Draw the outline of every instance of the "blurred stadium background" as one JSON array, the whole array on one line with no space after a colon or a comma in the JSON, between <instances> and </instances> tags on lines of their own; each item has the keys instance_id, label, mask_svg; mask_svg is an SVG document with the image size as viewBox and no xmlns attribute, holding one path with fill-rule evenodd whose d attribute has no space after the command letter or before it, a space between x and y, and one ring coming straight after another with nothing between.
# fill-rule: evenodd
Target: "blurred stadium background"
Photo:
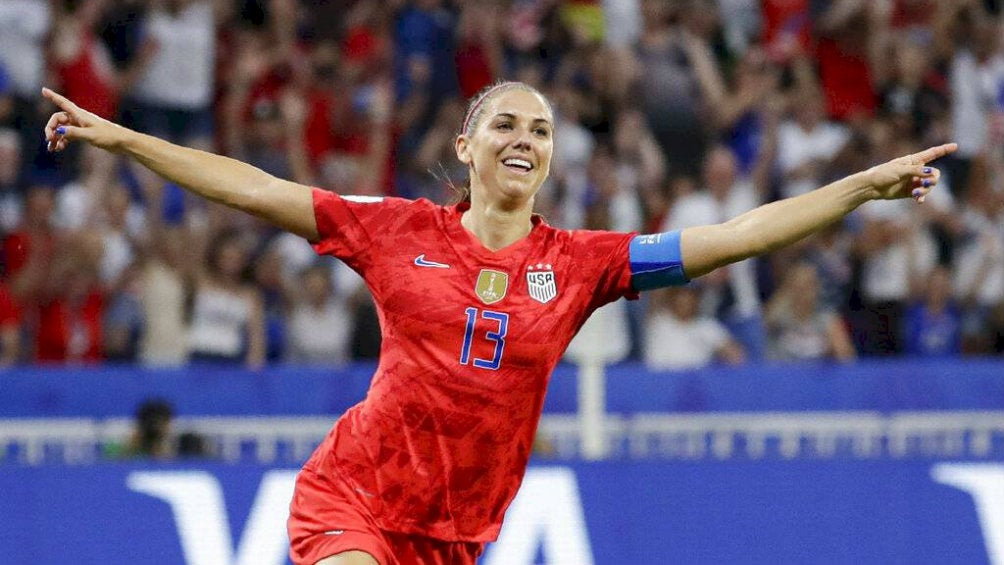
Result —
<instances>
[{"instance_id":1,"label":"blurred stadium background","mask_svg":"<svg viewBox=\"0 0 1004 565\"><path fill-rule=\"evenodd\" d=\"M451 151L466 98L497 79L523 80L540 88L555 103L556 143L551 178L538 197L537 209L557 227L652 232L717 221L930 144L957 140L960 152L941 163L942 185L925 203L871 203L828 231L775 255L733 266L680 290L659 292L597 311L553 377L531 469L486 564L1004 564L1004 62L1001 3L996 0L330 0L0 0L0 564L285 564L285 520L292 476L341 411L363 398L381 341L375 311L358 277L336 262L317 259L306 243L248 218L199 201L113 156L81 147L54 157L43 150L41 126L53 109L40 101L40 87L51 86L90 110L150 134L243 159L277 175L344 193L451 200L449 184L465 178Z\"/></svg>"}]
</instances>

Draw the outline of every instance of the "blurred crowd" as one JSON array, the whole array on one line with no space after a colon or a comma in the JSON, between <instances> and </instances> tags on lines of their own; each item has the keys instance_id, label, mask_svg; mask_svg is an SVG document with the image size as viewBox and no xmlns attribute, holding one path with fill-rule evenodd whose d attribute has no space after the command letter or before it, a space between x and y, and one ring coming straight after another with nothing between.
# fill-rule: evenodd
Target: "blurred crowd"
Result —
<instances>
[{"instance_id":1,"label":"blurred crowd","mask_svg":"<svg viewBox=\"0 0 1004 565\"><path fill-rule=\"evenodd\" d=\"M593 322L569 354L601 348L605 360L641 359L654 368L690 368L708 364L804 359L851 361L862 356L951 356L1004 354L1004 52L1000 0L68 0L2 0L0 9L0 365L132 362L147 365L309 363L335 364L376 357L381 342L375 309L359 277L335 260L316 257L306 241L189 195L117 156L79 145L55 157L44 150L41 126L53 110L38 94L45 84L101 116L153 135L240 159L276 175L345 194L423 197L447 204L467 174L452 152L467 98L498 79L526 81L546 93L555 106L556 138L551 177L537 198L537 210L555 227L654 232L722 221L771 200L794 196L869 166L937 143L958 141L958 154L941 162L942 183L922 206L910 200L868 203L842 222L784 251L719 270L683 288L659 291L600 309Z\"/></svg>"}]
</instances>

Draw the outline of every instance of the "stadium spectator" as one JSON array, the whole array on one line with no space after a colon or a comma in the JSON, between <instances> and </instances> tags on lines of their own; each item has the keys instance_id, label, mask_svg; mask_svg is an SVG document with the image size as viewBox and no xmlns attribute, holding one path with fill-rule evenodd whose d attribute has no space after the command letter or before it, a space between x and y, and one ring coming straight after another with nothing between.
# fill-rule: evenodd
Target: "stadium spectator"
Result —
<instances>
[{"instance_id":1,"label":"stadium spectator","mask_svg":"<svg viewBox=\"0 0 1004 565\"><path fill-rule=\"evenodd\" d=\"M27 301L32 296L46 276L59 239L59 235L53 223L55 205L54 190L51 186L41 184L29 186L24 199L24 208L20 223L15 230L6 233L3 242L3 257L5 262L3 276L9 281L15 294Z\"/></svg>"},{"instance_id":2,"label":"stadium spectator","mask_svg":"<svg viewBox=\"0 0 1004 565\"><path fill-rule=\"evenodd\" d=\"M6 234L17 228L21 222L24 204L24 196L20 179L22 158L21 143L19 135L15 130L7 128L0 128L0 234Z\"/></svg>"},{"instance_id":3,"label":"stadium spectator","mask_svg":"<svg viewBox=\"0 0 1004 565\"><path fill-rule=\"evenodd\" d=\"M138 263L132 263L125 267L116 281L116 285L108 290L108 303L104 311L102 343L104 357L108 362L127 363L137 362L146 324L143 308L140 276L142 272Z\"/></svg>"},{"instance_id":4,"label":"stadium spectator","mask_svg":"<svg viewBox=\"0 0 1004 565\"><path fill-rule=\"evenodd\" d=\"M940 38L943 43L956 43L949 57L950 70L948 78L951 90L952 135L957 137L960 149L950 162L949 174L952 179L952 188L960 197L969 185L968 176L971 162L992 147L999 147L1002 133L1000 119L989 119L1000 114L1002 105L1001 86L1004 81L1004 55L1001 51L1001 24L999 19L989 16L977 2L952 2L942 7L942 18L950 21L942 23L939 31L948 37ZM992 131L991 126L995 126L998 131Z\"/></svg>"},{"instance_id":5,"label":"stadium spectator","mask_svg":"<svg viewBox=\"0 0 1004 565\"><path fill-rule=\"evenodd\" d=\"M240 363L252 368L262 366L266 353L264 312L260 291L244 281L243 276L249 257L246 241L237 232L224 232L215 236L209 243L205 271L196 276L193 292L193 302L188 341L190 360L199 363Z\"/></svg>"},{"instance_id":6,"label":"stadium spectator","mask_svg":"<svg viewBox=\"0 0 1004 565\"><path fill-rule=\"evenodd\" d=\"M5 282L0 278L0 369L22 362L21 312L21 308L8 289Z\"/></svg>"},{"instance_id":7,"label":"stadium spectator","mask_svg":"<svg viewBox=\"0 0 1004 565\"><path fill-rule=\"evenodd\" d=\"M999 340L988 328L990 318L1004 303L1004 191L998 184L1001 172L1000 163L994 164L987 158L977 158L971 165L971 173L968 177L970 186L965 195L965 204L961 214L962 230L955 264L953 285L957 291L964 309L963 335L966 349L968 353L985 354L997 349L993 344Z\"/></svg>"},{"instance_id":8,"label":"stadium spectator","mask_svg":"<svg viewBox=\"0 0 1004 565\"><path fill-rule=\"evenodd\" d=\"M726 147L719 145L709 151L703 163L704 188L677 199L662 227L663 231L724 222L754 208L762 202L763 180L739 175L734 154ZM765 352L766 336L763 325L762 306L754 259L726 266L723 275L710 278L703 298L710 304L709 309L729 328L730 332L739 342L751 360L761 360Z\"/></svg>"},{"instance_id":9,"label":"stadium spectator","mask_svg":"<svg viewBox=\"0 0 1004 565\"><path fill-rule=\"evenodd\" d=\"M270 242L251 259L250 264L253 274L251 284L258 289L261 298L265 330L265 363L276 363L285 358L287 350L291 345L290 325L289 320L293 302L293 292L283 275L282 264L283 260L280 254L280 248Z\"/></svg>"},{"instance_id":10,"label":"stadium spectator","mask_svg":"<svg viewBox=\"0 0 1004 565\"><path fill-rule=\"evenodd\" d=\"M61 239L44 276L38 283L34 296L37 301L37 325L33 334L34 357L40 364L92 364L104 360L104 316L107 300L107 296L100 283L98 266L102 252L100 239L90 234L86 236Z\"/></svg>"},{"instance_id":11,"label":"stadium spectator","mask_svg":"<svg viewBox=\"0 0 1004 565\"><path fill-rule=\"evenodd\" d=\"M395 22L394 45L394 80L395 98L398 104L398 122L402 132L397 151L408 153L414 151L418 143L435 118L440 102L457 96L459 90L455 56L457 18L444 0L409 0L399 13Z\"/></svg>"},{"instance_id":12,"label":"stadium spectator","mask_svg":"<svg viewBox=\"0 0 1004 565\"><path fill-rule=\"evenodd\" d=\"M843 321L838 314L824 305L821 300L819 275L813 265L803 262L791 266L786 273L784 282L772 296L766 307L765 320L769 335L768 358L780 360L821 360L830 359L842 362L853 361L857 355Z\"/></svg>"},{"instance_id":13,"label":"stadium spectator","mask_svg":"<svg viewBox=\"0 0 1004 565\"><path fill-rule=\"evenodd\" d=\"M854 248L861 261L860 287L861 309L852 316L852 331L857 349L867 355L889 356L902 354L904 345L902 334L905 310L910 297L910 281L925 277L938 261L938 247L927 222L918 215L909 214L900 202L881 202L859 208L858 214L861 226L856 238ZM953 209L954 203L949 191L939 191L927 201L929 207L947 213ZM911 143L887 138L884 144L875 144L886 156L909 148ZM885 127L886 134L892 131Z\"/></svg>"},{"instance_id":14,"label":"stadium spectator","mask_svg":"<svg viewBox=\"0 0 1004 565\"><path fill-rule=\"evenodd\" d=\"M840 120L852 120L874 115L878 102L876 91L879 74L875 68L881 65L887 35L889 2L862 2L855 0L836 0L823 4L827 7L815 17L815 57L827 113Z\"/></svg>"},{"instance_id":15,"label":"stadium spectator","mask_svg":"<svg viewBox=\"0 0 1004 565\"><path fill-rule=\"evenodd\" d=\"M112 191L109 187L119 182L117 175L117 159L113 156L93 148L80 150L82 157L76 178L60 186L56 194L56 209L53 221L57 228L71 232L96 228L105 222L104 212L108 205L105 195Z\"/></svg>"},{"instance_id":16,"label":"stadium spectator","mask_svg":"<svg viewBox=\"0 0 1004 565\"><path fill-rule=\"evenodd\" d=\"M181 226L163 226L151 221L151 232L150 245L141 263L138 283L144 323L139 349L139 360L146 366L178 366L186 363L189 356L188 322L189 309L186 305L191 291L194 265L189 254L191 237Z\"/></svg>"},{"instance_id":17,"label":"stadium spectator","mask_svg":"<svg viewBox=\"0 0 1004 565\"><path fill-rule=\"evenodd\" d=\"M806 247L803 252L804 260L814 267L819 276L820 290L820 304L824 309L831 310L839 314L847 310L850 298L854 268L851 248L854 240L844 223L837 223L821 231L815 236L808 239Z\"/></svg>"},{"instance_id":18,"label":"stadium spectator","mask_svg":"<svg viewBox=\"0 0 1004 565\"><path fill-rule=\"evenodd\" d=\"M672 370L697 369L718 362L733 365L745 363L746 355L742 347L730 334L726 327L713 317L699 314L703 288L693 284L687 287L661 290L653 293L650 299L651 307L645 330L646 341L644 349L645 366L653 370Z\"/></svg>"},{"instance_id":19,"label":"stadium spectator","mask_svg":"<svg viewBox=\"0 0 1004 565\"><path fill-rule=\"evenodd\" d=\"M96 114L107 119L116 118L120 92L127 89L129 85L122 82L105 46L95 34L95 30L108 4L107 0L60 0L53 3L56 8L53 13L52 36L48 61L57 78L58 87L69 95L79 99Z\"/></svg>"},{"instance_id":20,"label":"stadium spectator","mask_svg":"<svg viewBox=\"0 0 1004 565\"><path fill-rule=\"evenodd\" d=\"M742 53L735 67L732 79L727 86L719 87L717 110L715 114L716 127L737 158L741 174L766 179L771 174L777 149L778 127L789 96L781 88L781 69L769 59L763 50L754 46Z\"/></svg>"},{"instance_id":21,"label":"stadium spectator","mask_svg":"<svg viewBox=\"0 0 1004 565\"><path fill-rule=\"evenodd\" d=\"M204 437L196 433L188 431L180 433L175 432L174 419L175 415L174 408L170 402L161 398L149 398L141 403L136 409L132 432L125 443L112 442L104 446L104 456L114 459L150 459L162 461L171 461L179 458L206 457L210 453Z\"/></svg>"},{"instance_id":22,"label":"stadium spectator","mask_svg":"<svg viewBox=\"0 0 1004 565\"><path fill-rule=\"evenodd\" d=\"M503 16L501 6L494 2L470 3L461 6L457 28L457 45L455 57L456 72L459 82L459 94L463 99L467 99L494 82L501 76L504 64L501 39Z\"/></svg>"},{"instance_id":23,"label":"stadium spectator","mask_svg":"<svg viewBox=\"0 0 1004 565\"><path fill-rule=\"evenodd\" d=\"M811 0L761 0L761 7L763 20L762 39L763 44L771 58L780 62L787 62L796 55L807 52L811 49L813 41L812 29L813 25L813 15L810 10Z\"/></svg>"},{"instance_id":24,"label":"stadium spectator","mask_svg":"<svg viewBox=\"0 0 1004 565\"><path fill-rule=\"evenodd\" d=\"M905 317L906 354L922 357L958 357L962 352L962 318L960 310L953 296L951 272L945 266L936 266L919 286L919 299L913 301Z\"/></svg>"},{"instance_id":25,"label":"stadium spectator","mask_svg":"<svg viewBox=\"0 0 1004 565\"><path fill-rule=\"evenodd\" d=\"M892 120L896 131L905 136L918 137L925 135L930 125L945 121L950 107L947 86L933 67L934 62L927 51L933 40L915 34L901 33L887 54L890 61L880 90L880 115Z\"/></svg>"},{"instance_id":26,"label":"stadium spectator","mask_svg":"<svg viewBox=\"0 0 1004 565\"><path fill-rule=\"evenodd\" d=\"M463 108L459 101L447 101L440 105L435 121L425 134L414 153L407 158L403 158L397 169L398 188L396 193L403 196L425 197L435 201L443 201L448 195L448 184L462 184L465 171L451 160L452 154L452 141L455 134L455 123L462 118Z\"/></svg>"},{"instance_id":27,"label":"stadium spectator","mask_svg":"<svg viewBox=\"0 0 1004 565\"><path fill-rule=\"evenodd\" d=\"M15 113L15 102L12 91L11 79L2 61L0 61L0 128L7 129L13 124L16 118Z\"/></svg>"},{"instance_id":28,"label":"stadium spectator","mask_svg":"<svg viewBox=\"0 0 1004 565\"><path fill-rule=\"evenodd\" d=\"M680 26L682 8L679 3L665 2L661 0L642 0L643 30L637 46L637 56L640 68L637 86L640 106L666 158L669 171L675 174L697 174L707 145L707 132L702 119L711 113L704 103L706 94L701 88L709 82L700 80L698 73L704 69L709 76L715 64L709 47Z\"/></svg>"},{"instance_id":29,"label":"stadium spectator","mask_svg":"<svg viewBox=\"0 0 1004 565\"><path fill-rule=\"evenodd\" d=\"M320 262L304 269L296 286L301 290L291 312L289 328L289 346L286 361L296 364L322 364L336 366L345 364L349 359L349 341L353 320L347 301L347 293L334 287L331 267Z\"/></svg>"},{"instance_id":30,"label":"stadium spectator","mask_svg":"<svg viewBox=\"0 0 1004 565\"><path fill-rule=\"evenodd\" d=\"M174 458L176 450L171 441L173 432L172 425L174 410L170 403L162 399L149 399L144 401L136 408L133 431L126 444L111 443L105 446L105 456L112 458L147 458L165 460Z\"/></svg>"},{"instance_id":31,"label":"stadium spectator","mask_svg":"<svg viewBox=\"0 0 1004 565\"><path fill-rule=\"evenodd\" d=\"M214 131L211 103L214 95L214 64L216 53L215 33L216 29L215 3L209 0L167 0L154 4L144 15L143 33L145 45L140 47L140 53L149 55L144 58L143 65L123 107L129 123L142 131L178 142L205 148L211 148Z\"/></svg>"},{"instance_id":32,"label":"stadium spectator","mask_svg":"<svg viewBox=\"0 0 1004 565\"><path fill-rule=\"evenodd\" d=\"M43 149L31 130L44 123L43 110L37 103L37 93L42 86L46 73L45 43L52 23L51 2L34 0L11 0L0 3L0 66L9 81L9 89L13 97L13 111L4 125L13 127L21 135L25 169L21 172L25 177L30 171L27 166L35 164L36 157Z\"/></svg>"},{"instance_id":33,"label":"stadium spectator","mask_svg":"<svg viewBox=\"0 0 1004 565\"><path fill-rule=\"evenodd\" d=\"M845 127L825 119L822 94L811 87L796 93L791 103L793 118L784 121L779 125L777 135L777 153L778 163L784 180L781 189L781 197L790 197L806 193L832 174L829 169L831 162L841 150L849 137Z\"/></svg>"}]
</instances>

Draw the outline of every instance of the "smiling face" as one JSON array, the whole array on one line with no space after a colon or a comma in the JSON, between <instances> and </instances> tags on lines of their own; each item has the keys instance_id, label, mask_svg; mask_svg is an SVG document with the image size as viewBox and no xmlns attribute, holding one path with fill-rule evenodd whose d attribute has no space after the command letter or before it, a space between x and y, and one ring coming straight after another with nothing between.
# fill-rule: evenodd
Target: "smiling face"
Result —
<instances>
[{"instance_id":1,"label":"smiling face","mask_svg":"<svg viewBox=\"0 0 1004 565\"><path fill-rule=\"evenodd\" d=\"M553 148L553 116L549 106L540 94L517 86L508 88L504 86L497 91L488 93L484 99L474 104L466 131L457 138L456 149L458 159L469 167L472 199L498 203L508 207L518 207L530 202L548 175Z\"/></svg>"}]
</instances>

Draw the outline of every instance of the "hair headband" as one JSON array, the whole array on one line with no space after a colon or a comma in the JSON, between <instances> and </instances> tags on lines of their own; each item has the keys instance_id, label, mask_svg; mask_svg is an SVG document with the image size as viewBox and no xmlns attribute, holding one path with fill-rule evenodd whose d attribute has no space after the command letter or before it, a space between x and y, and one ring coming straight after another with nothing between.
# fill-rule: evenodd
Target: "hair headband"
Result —
<instances>
[{"instance_id":1,"label":"hair headband","mask_svg":"<svg viewBox=\"0 0 1004 565\"><path fill-rule=\"evenodd\" d=\"M498 84L490 88L480 95L471 107L464 119L461 131L461 134L466 134L470 121L480 106L486 99L491 94L504 87L516 84L515 82L507 81Z\"/></svg>"}]
</instances>

